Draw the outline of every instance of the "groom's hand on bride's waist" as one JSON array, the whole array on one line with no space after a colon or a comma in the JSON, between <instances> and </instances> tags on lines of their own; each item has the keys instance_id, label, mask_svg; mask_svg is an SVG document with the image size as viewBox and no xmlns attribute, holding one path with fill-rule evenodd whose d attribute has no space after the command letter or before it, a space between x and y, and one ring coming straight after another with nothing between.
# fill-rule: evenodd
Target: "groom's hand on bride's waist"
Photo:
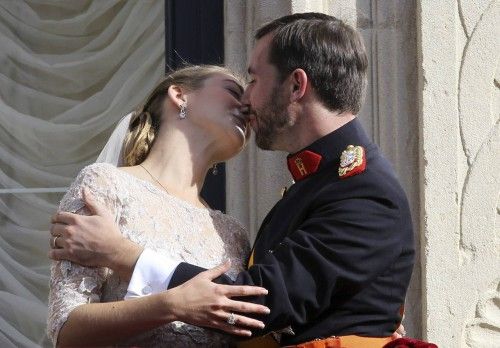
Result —
<instances>
[{"instance_id":1,"label":"groom's hand on bride's waist","mask_svg":"<svg viewBox=\"0 0 500 348\"><path fill-rule=\"evenodd\" d=\"M84 266L99 267L108 267L119 273L122 279L130 279L135 263L142 252L142 247L123 237L113 217L105 206L95 201L89 192L84 191L84 201L88 216L69 212L59 212L53 215L51 231L51 249L48 256L54 260L68 260Z\"/></svg>"}]
</instances>

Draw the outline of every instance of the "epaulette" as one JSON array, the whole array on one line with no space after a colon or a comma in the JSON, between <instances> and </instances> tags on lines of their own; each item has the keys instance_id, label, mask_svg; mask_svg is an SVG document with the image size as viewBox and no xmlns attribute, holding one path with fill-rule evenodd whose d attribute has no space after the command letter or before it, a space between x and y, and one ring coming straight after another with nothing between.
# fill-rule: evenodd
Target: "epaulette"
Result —
<instances>
[{"instance_id":1,"label":"epaulette","mask_svg":"<svg viewBox=\"0 0 500 348\"><path fill-rule=\"evenodd\" d=\"M342 153L340 159L340 165L338 170L339 176L342 179L356 175L363 172L366 168L365 149L361 146L357 146L349 145Z\"/></svg>"}]
</instances>

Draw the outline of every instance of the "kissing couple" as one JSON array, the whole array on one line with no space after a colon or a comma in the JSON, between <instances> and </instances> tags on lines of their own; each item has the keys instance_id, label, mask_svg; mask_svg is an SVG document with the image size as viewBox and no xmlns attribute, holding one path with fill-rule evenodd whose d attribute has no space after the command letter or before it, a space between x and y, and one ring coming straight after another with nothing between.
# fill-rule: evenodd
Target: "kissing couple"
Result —
<instances>
[{"instance_id":1,"label":"kissing couple","mask_svg":"<svg viewBox=\"0 0 500 348\"><path fill-rule=\"evenodd\" d=\"M53 259L49 300L48 334L56 346L232 347L384 347L405 333L401 325L406 291L410 281L415 255L411 218L407 198L390 164L364 131L356 116L362 106L367 80L368 59L359 32L337 18L321 13L298 13L277 19L257 30L248 69L249 81L245 83L227 68L212 66L189 66L169 73L154 89L139 108L121 121L100 157L106 160L85 167L70 187L52 220L49 258ZM263 221L252 249L245 228L233 217L211 209L199 195L207 172L216 164L237 155L246 145L252 129L259 149L288 152L287 167L295 181Z\"/></svg>"}]
</instances>

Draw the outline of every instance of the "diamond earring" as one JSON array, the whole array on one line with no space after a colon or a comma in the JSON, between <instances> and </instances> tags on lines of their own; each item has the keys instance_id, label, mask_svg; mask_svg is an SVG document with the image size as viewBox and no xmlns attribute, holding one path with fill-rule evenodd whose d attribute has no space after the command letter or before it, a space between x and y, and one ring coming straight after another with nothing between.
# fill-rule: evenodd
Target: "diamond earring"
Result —
<instances>
[{"instance_id":1,"label":"diamond earring","mask_svg":"<svg viewBox=\"0 0 500 348\"><path fill-rule=\"evenodd\" d=\"M213 168L212 166L212 173L213 175L217 175L218 173L218 171L217 164L214 164Z\"/></svg>"},{"instance_id":2,"label":"diamond earring","mask_svg":"<svg viewBox=\"0 0 500 348\"><path fill-rule=\"evenodd\" d=\"M187 116L187 110L186 112L187 107L187 103L185 103L181 105L179 114L179 118L181 119L185 119Z\"/></svg>"}]
</instances>

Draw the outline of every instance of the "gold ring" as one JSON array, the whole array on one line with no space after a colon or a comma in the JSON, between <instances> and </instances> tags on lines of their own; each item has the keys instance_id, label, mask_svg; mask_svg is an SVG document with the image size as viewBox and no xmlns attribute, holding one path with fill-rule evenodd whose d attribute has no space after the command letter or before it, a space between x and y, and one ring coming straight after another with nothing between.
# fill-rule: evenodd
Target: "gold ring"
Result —
<instances>
[{"instance_id":1,"label":"gold ring","mask_svg":"<svg viewBox=\"0 0 500 348\"><path fill-rule=\"evenodd\" d=\"M56 242L57 238L61 237L58 235L59 236L52 237L50 240L50 245L52 249L58 249L57 244L56 246Z\"/></svg>"}]
</instances>

